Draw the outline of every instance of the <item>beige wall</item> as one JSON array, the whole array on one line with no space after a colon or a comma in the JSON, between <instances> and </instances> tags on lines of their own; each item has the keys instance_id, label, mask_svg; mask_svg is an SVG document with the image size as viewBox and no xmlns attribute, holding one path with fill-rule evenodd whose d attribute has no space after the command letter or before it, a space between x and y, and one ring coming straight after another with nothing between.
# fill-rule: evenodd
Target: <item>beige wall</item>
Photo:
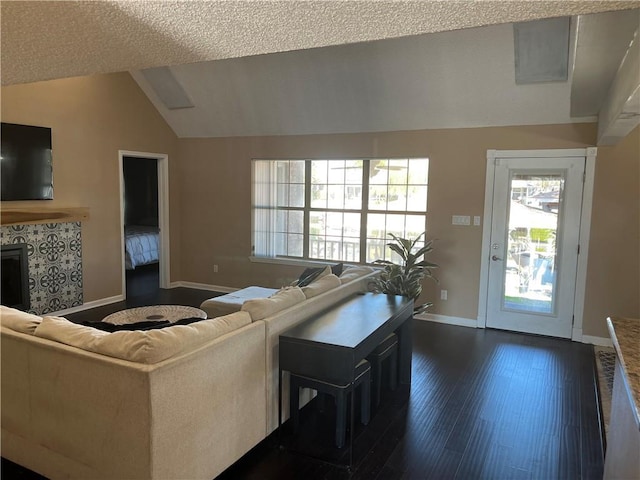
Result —
<instances>
[{"instance_id":1,"label":"beige wall","mask_svg":"<svg viewBox=\"0 0 640 480\"><path fill-rule=\"evenodd\" d=\"M431 159L428 216L428 237L437 239L432 260L442 265L437 274L441 284L426 283L423 298L435 301L434 313L471 319L477 316L482 228L451 226L451 214L483 215L486 149L527 149L592 147L597 130L594 124L557 125L355 134L212 139L177 139L129 75L121 73L2 87L2 121L53 127L55 199L47 205L90 207L90 219L83 224L83 246L85 302L98 300L121 294L121 260L118 187L118 149L169 154L170 170L171 279L230 287L257 285L279 287L299 275L301 268L251 263L250 159L255 158L321 158L395 156L427 156ZM604 320L607 315L640 316L639 201L639 128L615 147L600 147L597 163L584 325L584 334L607 337ZM442 288L449 290L449 300L440 302L438 292ZM20 202L19 206L38 206L42 202ZM213 264L219 264L219 273L213 273Z\"/></svg>"},{"instance_id":2,"label":"beige wall","mask_svg":"<svg viewBox=\"0 0 640 480\"><path fill-rule=\"evenodd\" d=\"M177 138L127 72L2 87L2 121L7 122L52 127L54 182L54 201L2 202L2 206L71 206L88 207L90 219L82 224L83 253L84 301L89 302L121 294L121 247L118 150L126 150L168 154L170 161L171 243L175 250L172 255L172 279L179 277L179 191L177 165L175 157Z\"/></svg>"},{"instance_id":3,"label":"beige wall","mask_svg":"<svg viewBox=\"0 0 640 480\"><path fill-rule=\"evenodd\" d=\"M486 161L486 150L491 149L529 149L574 148L594 146L597 127L593 124L535 126L417 131L369 134L210 139L180 139L182 206L182 280L234 287L257 285L279 287L298 275L303 268L250 263L248 259L251 247L251 219L250 162L252 158L324 158L406 156L426 156L430 158L428 213L428 237L437 239L432 259L442 267L436 272L441 284L426 283L423 297L434 301L433 313L470 319L477 319L482 228L451 226L451 214L483 215ZM607 306L618 302L621 296L626 299L625 315L638 315L638 161L637 131L618 148L604 148L598 159L592 241L594 246L590 256L589 283L584 329L585 335L608 336L602 328L602 317ZM636 261L616 266L617 277L609 278L597 287L594 278L605 275L611 267L606 261L599 260L603 249L598 240L611 234L612 219L602 211L613 201L635 227L635 234L617 237L617 252L634 250ZM610 185L624 179L629 185L625 192L612 195ZM441 288L448 289L448 301L440 301L438 293ZM213 264L219 264L219 273L213 273Z\"/></svg>"},{"instance_id":4,"label":"beige wall","mask_svg":"<svg viewBox=\"0 0 640 480\"><path fill-rule=\"evenodd\" d=\"M585 334L604 337L608 337L606 322L607 316L623 316L640 319L640 126L616 145L611 147L599 147L594 186L594 196L587 276L585 314L584 312Z\"/></svg>"}]
</instances>

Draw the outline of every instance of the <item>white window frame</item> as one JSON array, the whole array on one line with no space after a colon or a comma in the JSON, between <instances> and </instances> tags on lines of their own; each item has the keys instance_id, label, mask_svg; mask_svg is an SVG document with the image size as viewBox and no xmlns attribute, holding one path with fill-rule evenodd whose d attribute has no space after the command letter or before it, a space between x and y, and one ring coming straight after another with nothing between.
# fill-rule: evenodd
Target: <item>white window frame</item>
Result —
<instances>
[{"instance_id":1,"label":"white window frame","mask_svg":"<svg viewBox=\"0 0 640 480\"><path fill-rule=\"evenodd\" d=\"M259 161L303 161L307 162L318 161L347 160L363 160L363 172L367 171L371 160L418 160L423 159L429 162L429 157L425 157L345 158L319 158L315 159L293 158L283 158L273 159L257 158L252 160L251 176L251 189L252 193L251 212L251 236L252 251L249 257L250 262L273 264L301 266L316 266L339 262L353 264L361 264L366 262L352 262L330 259L315 259L300 257L278 256L259 256L254 254L256 221L255 209L256 201L256 170L254 162ZM422 211L408 210L370 210L368 204L368 189L369 185L367 175L363 175L363 183L361 184L363 191L362 208L357 210L344 208L340 209L329 208L325 209L311 208L308 192L311 185L309 172L305 180L305 205L301 208L292 208L292 209L304 211L305 222L304 241L304 252L308 253L309 234L308 227L308 219L311 211L327 211L356 212L361 214L362 222L362 227L360 231L360 258L366 258L365 249L367 241L366 228L366 216L371 213L381 213L407 215L424 216L425 223L422 231L426 231L427 211L427 203ZM427 177L427 193L428 191L428 175ZM307 173L311 169L306 167Z\"/></svg>"}]
</instances>

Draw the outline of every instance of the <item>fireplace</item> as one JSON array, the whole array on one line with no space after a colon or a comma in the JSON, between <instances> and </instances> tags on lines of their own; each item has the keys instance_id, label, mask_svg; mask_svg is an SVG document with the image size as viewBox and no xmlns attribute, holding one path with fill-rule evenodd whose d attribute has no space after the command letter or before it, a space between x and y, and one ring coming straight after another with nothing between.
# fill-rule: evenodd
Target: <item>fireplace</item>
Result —
<instances>
[{"instance_id":1,"label":"fireplace","mask_svg":"<svg viewBox=\"0 0 640 480\"><path fill-rule=\"evenodd\" d=\"M2 245L1 250L1 283L0 304L25 311L30 310L29 274L28 263L27 244L23 243Z\"/></svg>"}]
</instances>

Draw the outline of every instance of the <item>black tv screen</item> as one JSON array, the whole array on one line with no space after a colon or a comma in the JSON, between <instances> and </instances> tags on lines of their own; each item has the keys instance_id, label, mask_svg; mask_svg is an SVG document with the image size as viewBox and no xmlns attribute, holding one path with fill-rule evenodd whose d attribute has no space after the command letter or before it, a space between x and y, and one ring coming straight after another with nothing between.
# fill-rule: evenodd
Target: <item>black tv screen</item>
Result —
<instances>
[{"instance_id":1,"label":"black tv screen","mask_svg":"<svg viewBox=\"0 0 640 480\"><path fill-rule=\"evenodd\" d=\"M2 201L25 200L48 200L53 198L52 144L51 139L51 129L45 127L21 125L8 123L1 123L0 140L0 172L1 188L0 195Z\"/></svg>"}]
</instances>

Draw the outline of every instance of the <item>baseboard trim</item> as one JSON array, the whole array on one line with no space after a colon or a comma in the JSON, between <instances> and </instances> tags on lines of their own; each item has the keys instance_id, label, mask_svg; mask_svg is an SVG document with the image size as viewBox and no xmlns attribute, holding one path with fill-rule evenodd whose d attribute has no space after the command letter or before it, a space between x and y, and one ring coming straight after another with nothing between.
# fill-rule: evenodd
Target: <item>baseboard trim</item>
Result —
<instances>
[{"instance_id":1,"label":"baseboard trim","mask_svg":"<svg viewBox=\"0 0 640 480\"><path fill-rule=\"evenodd\" d=\"M124 295L118 295L109 297L102 299L89 302L85 303L82 305L46 314L44 315L53 315L58 316L70 314L75 313L94 308L108 305L119 302L124 301L125 299Z\"/></svg>"},{"instance_id":2,"label":"baseboard trim","mask_svg":"<svg viewBox=\"0 0 640 480\"><path fill-rule=\"evenodd\" d=\"M414 315L414 319L425 321L475 328L484 328L484 326L480 326L480 319L474 320L460 317L456 317L427 313ZM574 329L572 339L573 341L605 347L614 347L611 339L607 337L603 337L584 335L582 335L582 329Z\"/></svg>"},{"instance_id":3,"label":"baseboard trim","mask_svg":"<svg viewBox=\"0 0 640 480\"><path fill-rule=\"evenodd\" d=\"M238 288L207 284L192 282L179 281L175 282L171 282L169 285L169 288L177 288L181 287L186 288L190 288L204 290L219 292L227 293L231 293L239 290Z\"/></svg>"},{"instance_id":4,"label":"baseboard trim","mask_svg":"<svg viewBox=\"0 0 640 480\"><path fill-rule=\"evenodd\" d=\"M606 337L599 337L595 336L583 335L582 338L582 343L590 344L598 346L609 347L613 347L613 343L611 339Z\"/></svg>"},{"instance_id":5,"label":"baseboard trim","mask_svg":"<svg viewBox=\"0 0 640 480\"><path fill-rule=\"evenodd\" d=\"M414 315L414 318L420 320L459 326L474 328L478 328L478 323L476 320L465 318L434 314L426 313Z\"/></svg>"},{"instance_id":6,"label":"baseboard trim","mask_svg":"<svg viewBox=\"0 0 640 480\"><path fill-rule=\"evenodd\" d=\"M574 341L578 342L582 342L583 335L582 330L582 328L574 327L572 330L571 340Z\"/></svg>"}]
</instances>

